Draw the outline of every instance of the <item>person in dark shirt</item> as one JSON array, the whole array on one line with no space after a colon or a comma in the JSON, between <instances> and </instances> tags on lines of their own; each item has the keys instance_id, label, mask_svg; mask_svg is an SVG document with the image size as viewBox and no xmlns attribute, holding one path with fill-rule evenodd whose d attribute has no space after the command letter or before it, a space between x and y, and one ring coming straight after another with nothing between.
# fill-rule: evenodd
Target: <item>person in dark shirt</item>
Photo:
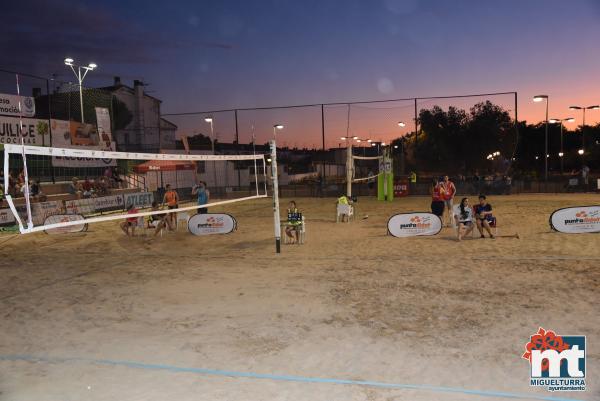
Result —
<instances>
[{"instance_id":1,"label":"person in dark shirt","mask_svg":"<svg viewBox=\"0 0 600 401\"><path fill-rule=\"evenodd\" d=\"M481 238L485 238L484 229L488 233L490 238L495 238L491 231L490 222L492 219L492 208L491 204L487 203L486 196L481 194L479 197L479 203L474 207L476 220L477 228L480 234Z\"/></svg>"}]
</instances>

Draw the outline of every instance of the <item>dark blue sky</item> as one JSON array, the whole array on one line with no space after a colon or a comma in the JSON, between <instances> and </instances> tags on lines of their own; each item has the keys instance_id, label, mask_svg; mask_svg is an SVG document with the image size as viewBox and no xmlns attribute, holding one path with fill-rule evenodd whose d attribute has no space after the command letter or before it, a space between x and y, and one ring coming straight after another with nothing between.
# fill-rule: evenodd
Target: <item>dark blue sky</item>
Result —
<instances>
[{"instance_id":1,"label":"dark blue sky","mask_svg":"<svg viewBox=\"0 0 600 401\"><path fill-rule=\"evenodd\" d=\"M226 108L459 94L517 90L520 98L519 117L535 122L543 118L543 107L530 101L532 95L545 92L551 96L550 113L561 118L571 113L566 108L571 103L600 103L599 85L600 57L597 46L600 35L600 2L580 0L568 1L404 1L400 0L346 1L183 1L165 2L83 1L75 2L38 0L9 5L0 34L3 53L13 56L0 61L1 66L44 75L55 73L62 79L72 79L61 60L68 55L84 63L95 61L99 66L87 82L94 85L109 85L113 75L120 75L125 83L139 78L150 84L147 90L163 100L163 113ZM510 98L498 98L496 102L513 109ZM587 122L597 122L600 118L590 111Z\"/></svg>"}]
</instances>

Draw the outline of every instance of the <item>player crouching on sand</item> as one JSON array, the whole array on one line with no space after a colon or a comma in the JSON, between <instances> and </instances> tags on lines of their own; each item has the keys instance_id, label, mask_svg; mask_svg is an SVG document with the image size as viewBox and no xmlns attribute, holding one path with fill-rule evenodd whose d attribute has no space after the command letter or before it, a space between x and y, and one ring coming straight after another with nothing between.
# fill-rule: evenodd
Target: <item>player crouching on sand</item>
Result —
<instances>
[{"instance_id":1,"label":"player crouching on sand","mask_svg":"<svg viewBox=\"0 0 600 401\"><path fill-rule=\"evenodd\" d=\"M120 225L120 227L127 236L134 236L135 230L136 225L137 227L137 222L138 218L136 217L130 217L132 218L127 218L126 221L122 222ZM133 206L135 205L131 204L127 207L127 214L133 214L138 213L138 209ZM131 230L131 235L129 232L130 228Z\"/></svg>"},{"instance_id":2,"label":"player crouching on sand","mask_svg":"<svg viewBox=\"0 0 600 401\"><path fill-rule=\"evenodd\" d=\"M474 227L473 218L473 210L469 204L468 198L462 198L461 202L458 208L456 209L454 217L457 224L457 238L459 242L466 236L471 233Z\"/></svg>"},{"instance_id":3,"label":"player crouching on sand","mask_svg":"<svg viewBox=\"0 0 600 401\"><path fill-rule=\"evenodd\" d=\"M168 217L167 212L163 214L156 214L148 216L148 228L154 228L155 230L154 236L157 236L163 228L167 227L170 232L174 230L171 223L170 219ZM158 203L159 202L153 201L151 211L156 211L160 210Z\"/></svg>"}]
</instances>

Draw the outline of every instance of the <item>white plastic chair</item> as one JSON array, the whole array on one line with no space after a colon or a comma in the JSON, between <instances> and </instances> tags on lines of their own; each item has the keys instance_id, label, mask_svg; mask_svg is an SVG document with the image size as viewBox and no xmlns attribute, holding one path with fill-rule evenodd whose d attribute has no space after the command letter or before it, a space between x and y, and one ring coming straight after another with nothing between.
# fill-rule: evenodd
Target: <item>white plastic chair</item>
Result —
<instances>
[{"instance_id":1,"label":"white plastic chair","mask_svg":"<svg viewBox=\"0 0 600 401\"><path fill-rule=\"evenodd\" d=\"M176 231L179 227L179 223L180 221L184 221L185 226L187 229L189 218L190 220L190 215L186 212L178 212L176 218Z\"/></svg>"},{"instance_id":2,"label":"white plastic chair","mask_svg":"<svg viewBox=\"0 0 600 401\"><path fill-rule=\"evenodd\" d=\"M301 224L294 226L294 230L295 229L297 234L298 244L304 244L306 236L306 225L304 216L302 216ZM290 239L285 232L285 229L290 226L288 226L287 223L282 223L282 227L284 231L283 236L284 240L284 244L291 244Z\"/></svg>"},{"instance_id":3,"label":"white plastic chair","mask_svg":"<svg viewBox=\"0 0 600 401\"><path fill-rule=\"evenodd\" d=\"M340 222L340 220L343 220L343 216L347 217L346 221L348 222L352 219L354 218L354 209L352 205L344 204L337 204L336 222Z\"/></svg>"}]
</instances>

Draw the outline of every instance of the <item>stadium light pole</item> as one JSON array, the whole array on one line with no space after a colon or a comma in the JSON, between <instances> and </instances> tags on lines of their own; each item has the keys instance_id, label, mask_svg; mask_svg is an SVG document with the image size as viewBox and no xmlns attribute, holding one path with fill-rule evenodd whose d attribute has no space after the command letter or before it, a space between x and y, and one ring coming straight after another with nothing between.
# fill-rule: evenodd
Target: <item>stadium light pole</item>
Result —
<instances>
[{"instance_id":1,"label":"stadium light pole","mask_svg":"<svg viewBox=\"0 0 600 401\"><path fill-rule=\"evenodd\" d=\"M550 119L549 122L554 124L559 123L560 123L560 150L559 154L561 171L561 176L564 172L564 159L563 138L563 122L573 122L576 120L572 117L566 117L568 118L558 119Z\"/></svg>"},{"instance_id":2,"label":"stadium light pole","mask_svg":"<svg viewBox=\"0 0 600 401\"><path fill-rule=\"evenodd\" d=\"M404 147L404 143L402 135L400 141L402 145L400 161L400 174L404 175L405 171L405 162ZM398 126L402 128L406 126L406 124L402 121L398 121ZM394 147L396 150L398 147L396 144Z\"/></svg>"},{"instance_id":3,"label":"stadium light pole","mask_svg":"<svg viewBox=\"0 0 600 401\"><path fill-rule=\"evenodd\" d=\"M586 110L598 110L600 109L600 105L593 105L591 106L570 106L569 109L572 110L582 110L583 112L582 127L582 148L583 152L579 153L583 155L585 152L585 118Z\"/></svg>"},{"instance_id":4,"label":"stadium light pole","mask_svg":"<svg viewBox=\"0 0 600 401\"><path fill-rule=\"evenodd\" d=\"M546 155L545 160L545 181L548 181L548 110L549 96L547 95L537 95L533 97L533 101L536 102L540 102L544 100L546 101L546 105L545 126L545 150L544 154Z\"/></svg>"},{"instance_id":5,"label":"stadium light pole","mask_svg":"<svg viewBox=\"0 0 600 401\"><path fill-rule=\"evenodd\" d=\"M85 66L81 66L74 64L74 60L70 57L64 58L64 64L70 67L78 81L79 86L79 90L81 118L81 124L85 123L84 118L83 103L82 88L82 84L88 72L93 70L97 68L96 64L92 62ZM84 70L83 75L82 74L82 69ZM78 67L76 72L75 67Z\"/></svg>"},{"instance_id":6,"label":"stadium light pole","mask_svg":"<svg viewBox=\"0 0 600 401\"><path fill-rule=\"evenodd\" d=\"M212 117L205 117L204 121L210 124L211 134L211 148L213 156L215 155L215 148L214 127L214 121ZM213 184L216 191L217 185L216 160L213 160Z\"/></svg>"}]
</instances>

